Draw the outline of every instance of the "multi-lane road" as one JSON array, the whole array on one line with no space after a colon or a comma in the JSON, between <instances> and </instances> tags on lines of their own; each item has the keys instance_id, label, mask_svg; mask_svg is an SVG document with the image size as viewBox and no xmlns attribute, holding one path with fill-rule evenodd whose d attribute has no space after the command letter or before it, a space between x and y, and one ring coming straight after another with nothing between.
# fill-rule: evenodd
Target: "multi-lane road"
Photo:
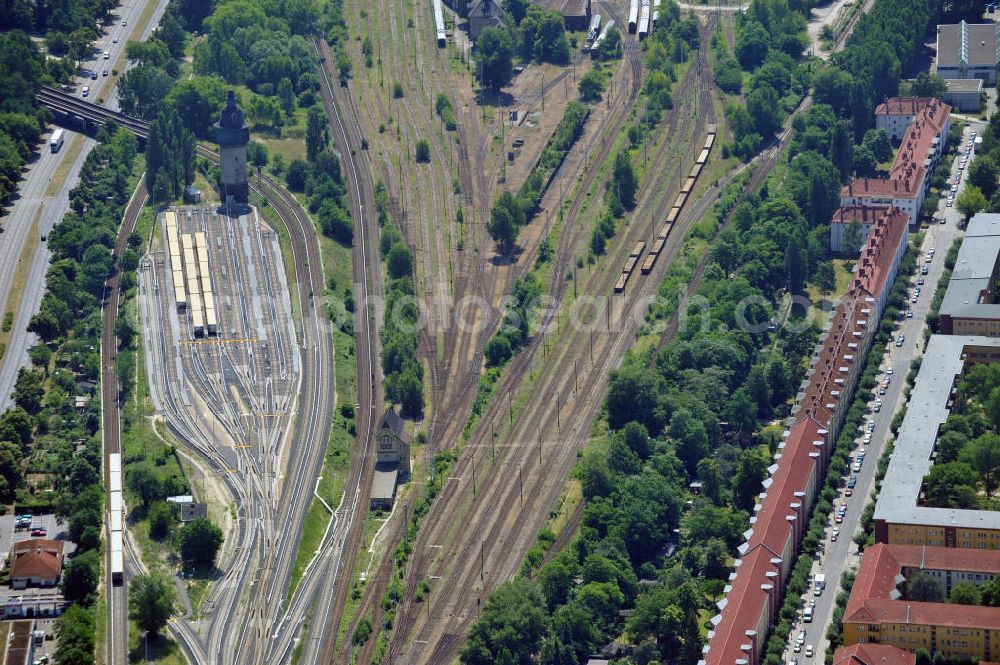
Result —
<instances>
[{"instance_id":1,"label":"multi-lane road","mask_svg":"<svg viewBox=\"0 0 1000 665\"><path fill-rule=\"evenodd\" d=\"M19 369L29 362L27 351L36 341L35 335L24 332L30 319L38 310L45 288L45 277L50 257L46 244L39 241L41 235L49 233L54 225L61 221L69 207L69 192L77 184L79 171L86 157L97 142L91 138L67 130L64 145L58 153L51 153L46 140L39 148L37 159L30 164L18 189L18 197L7 206L0 238L0 265L17 268L0 271L0 316L12 306L11 297L15 279L22 285L19 305L12 326L14 332L0 361L0 410L11 405L10 395ZM85 84L91 89L88 99L95 100L104 97L106 107L117 109L116 77L101 75L105 67L110 68L124 62L126 41L146 39L158 24L168 4L167 0L156 0L152 10L143 17L150 3L142 0L128 0L116 10L113 23L105 27L100 39L94 43L91 56L81 63L81 72L98 71L97 80L77 76L77 96ZM28 241L39 242L34 252L22 258L23 249ZM109 51L109 60L103 60L103 51ZM72 159L68 166L63 162Z\"/></svg>"}]
</instances>

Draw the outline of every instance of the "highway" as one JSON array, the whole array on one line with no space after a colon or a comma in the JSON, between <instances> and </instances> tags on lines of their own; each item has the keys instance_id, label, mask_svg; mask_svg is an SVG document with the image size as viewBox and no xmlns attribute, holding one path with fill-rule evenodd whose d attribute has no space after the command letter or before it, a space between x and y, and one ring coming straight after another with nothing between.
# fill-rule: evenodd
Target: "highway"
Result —
<instances>
[{"instance_id":1,"label":"highway","mask_svg":"<svg viewBox=\"0 0 1000 665\"><path fill-rule=\"evenodd\" d=\"M924 344L923 333L932 300L943 272L945 257L955 238L962 235L958 225L963 216L953 207L947 207L942 197L938 212L947 220L945 225L932 225L927 229L918 259L918 274L911 278L910 296L919 278L924 280L917 302L907 304L914 316L900 321L894 334L903 334L904 342L900 348L891 343L880 361L879 381L886 378L886 368L893 367L892 379L885 395L871 394L866 419L875 423L871 444L864 444L860 432L855 442L856 447L852 452L852 462L858 448L866 447L865 459L851 498L843 496L846 478L833 508L846 498L848 509L842 524L835 524L833 512L829 517L826 540L821 546L821 554L813 563L812 573L825 573L828 589L819 597L813 596L810 588L803 597L802 607L812 601L816 602L813 622L796 624L787 639L785 663L796 657L802 664L821 663L830 646L825 636L832 619L836 596L840 589L840 580L845 572L858 570L861 555L852 537L861 530L860 518L864 507L875 495L875 478L878 460L882 452L885 440L891 436L889 425L893 416L907 403L903 391L911 362L922 355ZM805 644L814 646L816 652L812 660L794 651L794 642L800 630L806 631ZM932 247L936 251L928 267L928 275L919 275L919 268L924 265L928 252ZM879 413L874 411L873 403L878 396L884 403ZM835 525L840 532L836 543L829 539ZM957 159L951 166L952 175L958 174ZM972 126L981 132L985 124ZM967 182L963 176L959 192ZM974 160L974 154L970 157L969 164Z\"/></svg>"},{"instance_id":2,"label":"highway","mask_svg":"<svg viewBox=\"0 0 1000 665\"><path fill-rule=\"evenodd\" d=\"M77 184L79 171L95 142L92 138L67 130L64 145L58 153L50 153L47 133L44 137L36 161L28 165L18 190L18 197L8 204L0 238L0 265L18 268L0 271L0 313L6 312L15 277L23 267L18 264L26 243L50 232L53 226L62 220L69 207L69 192ZM36 341L35 335L25 332L30 319L38 310L45 287L45 280L50 254L45 243L40 241L34 253L23 258L28 267L23 284L20 306L13 322L12 334L0 364L0 410L11 406L10 396L19 369L29 363L27 351ZM146 24L141 24L142 13L149 3L143 0L127 0L118 10L113 25L106 27L102 38L95 43L90 59L81 64L81 69L102 69L109 63L124 62L126 41L146 39L158 24L169 0L157 0ZM117 109L117 94L113 87L118 78L99 76L97 80L81 79L77 87L91 86L90 100L106 97L105 106ZM104 61L100 53L106 49L110 52L109 60ZM72 156L72 161L68 168L62 162ZM122 28L121 21L128 21L128 26ZM56 175L61 168L66 175Z\"/></svg>"}]
</instances>

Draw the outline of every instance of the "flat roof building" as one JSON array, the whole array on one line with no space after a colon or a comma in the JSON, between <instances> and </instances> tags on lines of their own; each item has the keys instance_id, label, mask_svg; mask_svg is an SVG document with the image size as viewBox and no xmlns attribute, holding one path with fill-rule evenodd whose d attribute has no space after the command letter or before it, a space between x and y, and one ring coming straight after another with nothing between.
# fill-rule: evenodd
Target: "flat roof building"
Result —
<instances>
[{"instance_id":1,"label":"flat roof building","mask_svg":"<svg viewBox=\"0 0 1000 665\"><path fill-rule=\"evenodd\" d=\"M944 101L959 111L968 112L978 112L982 109L983 91L983 80L978 79L945 79L946 91Z\"/></svg>"},{"instance_id":2,"label":"flat roof building","mask_svg":"<svg viewBox=\"0 0 1000 665\"><path fill-rule=\"evenodd\" d=\"M947 288L939 310L941 333L949 335L981 335L995 337L1000 336L1000 295L996 291L997 280L1000 276L1000 213L978 213L970 221Z\"/></svg>"},{"instance_id":3,"label":"flat roof building","mask_svg":"<svg viewBox=\"0 0 1000 665\"><path fill-rule=\"evenodd\" d=\"M976 363L1000 361L1000 339L981 336L932 335L926 348L905 417L900 427L887 470L875 507L874 526L876 541L882 543L985 549L1000 549L1000 512L952 508L929 507L920 505L923 480L932 467L939 429L950 413L950 400L956 384L966 368Z\"/></svg>"},{"instance_id":4,"label":"flat roof building","mask_svg":"<svg viewBox=\"0 0 1000 665\"><path fill-rule=\"evenodd\" d=\"M961 581L979 580L980 584L993 577L1000 568L1000 552L959 553L950 548L897 546L879 543L865 551L843 618L844 645L875 643L913 650L922 648L952 660L988 661L1000 652L1000 612L996 608L940 602L921 602L904 598L910 580L919 573L949 580L961 576ZM944 582L941 588L948 594Z\"/></svg>"},{"instance_id":5,"label":"flat roof building","mask_svg":"<svg viewBox=\"0 0 1000 665\"><path fill-rule=\"evenodd\" d=\"M1000 27L996 24L970 24L963 20L958 24L939 24L937 28L937 47L936 74L946 79L981 79L990 87L997 85L997 74L1000 57L998 50L998 31Z\"/></svg>"}]
</instances>

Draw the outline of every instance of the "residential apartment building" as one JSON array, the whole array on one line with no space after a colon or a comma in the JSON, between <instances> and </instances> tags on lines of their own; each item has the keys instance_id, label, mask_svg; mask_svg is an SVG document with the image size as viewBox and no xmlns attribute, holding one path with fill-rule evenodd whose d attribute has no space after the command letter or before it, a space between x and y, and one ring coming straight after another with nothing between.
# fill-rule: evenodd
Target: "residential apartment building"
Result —
<instances>
[{"instance_id":1,"label":"residential apartment building","mask_svg":"<svg viewBox=\"0 0 1000 665\"><path fill-rule=\"evenodd\" d=\"M904 225L909 224L909 216L899 208L889 207L848 206L840 208L835 212L831 220L830 235L830 248L833 253L855 253L867 238L869 233L877 222L888 223L894 223L894 220L888 220L887 217L901 217ZM857 238L850 238L853 232L856 224Z\"/></svg>"},{"instance_id":2,"label":"residential apartment building","mask_svg":"<svg viewBox=\"0 0 1000 665\"><path fill-rule=\"evenodd\" d=\"M757 665L769 630L779 610L785 584L799 544L806 530L809 512L822 483L833 446L851 400L863 360L870 347L906 246L907 228L903 215L888 215L876 220L858 259L855 275L847 293L838 303L818 347L792 413L757 502L737 560L709 632L701 665Z\"/></svg>"},{"instance_id":3,"label":"residential apartment building","mask_svg":"<svg viewBox=\"0 0 1000 665\"><path fill-rule=\"evenodd\" d=\"M911 225L915 225L923 202L929 188L932 174L943 152L950 126L950 106L935 99L917 98L892 98L880 105L881 113L877 113L876 119L892 136L899 135L898 126L907 125L900 136L900 148L887 178L857 178L841 190L841 206L863 206L898 207L908 215Z\"/></svg>"},{"instance_id":4,"label":"residential apartment building","mask_svg":"<svg viewBox=\"0 0 1000 665\"><path fill-rule=\"evenodd\" d=\"M1000 569L1000 552L966 554L943 548L886 545L880 543L866 550L844 614L843 631L845 645L876 643L913 651L923 649L946 658L975 661L988 661L1000 654L1000 610L988 607L950 604L942 602L921 602L904 599L909 580L918 573L931 574L946 580L958 575L975 577L996 574L989 572Z\"/></svg>"},{"instance_id":5,"label":"residential apartment building","mask_svg":"<svg viewBox=\"0 0 1000 665\"><path fill-rule=\"evenodd\" d=\"M1000 296L997 292L997 285L1000 278L1000 213L978 213L970 221L951 277L939 311L941 333L949 335L978 335L995 337L1000 336Z\"/></svg>"},{"instance_id":6,"label":"residential apartment building","mask_svg":"<svg viewBox=\"0 0 1000 665\"><path fill-rule=\"evenodd\" d=\"M994 337L933 335L928 342L910 399L909 407L900 428L875 508L874 527L876 541L880 543L978 549L1000 549L1000 512L964 509L921 506L922 479L928 474L936 456L935 447L940 427L947 419L955 386L966 369L973 364L1000 361L1000 339Z\"/></svg>"}]
</instances>

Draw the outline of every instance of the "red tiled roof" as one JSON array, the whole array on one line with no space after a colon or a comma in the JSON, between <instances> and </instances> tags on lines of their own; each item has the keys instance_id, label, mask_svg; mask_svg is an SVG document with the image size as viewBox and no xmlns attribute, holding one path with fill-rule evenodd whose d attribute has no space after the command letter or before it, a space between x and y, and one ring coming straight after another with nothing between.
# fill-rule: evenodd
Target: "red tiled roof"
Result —
<instances>
[{"instance_id":1,"label":"red tiled roof","mask_svg":"<svg viewBox=\"0 0 1000 665\"><path fill-rule=\"evenodd\" d=\"M29 539L15 544L13 548L13 562L11 567L10 578L16 578L35 577L51 579L57 578L61 572L63 560L62 541L39 539Z\"/></svg>"},{"instance_id":2,"label":"red tiled roof","mask_svg":"<svg viewBox=\"0 0 1000 665\"><path fill-rule=\"evenodd\" d=\"M915 665L916 658L914 653L889 645L883 645L871 643L857 644L845 647L841 647L836 650L833 661L833 665Z\"/></svg>"},{"instance_id":3,"label":"red tiled roof","mask_svg":"<svg viewBox=\"0 0 1000 665\"><path fill-rule=\"evenodd\" d=\"M875 115L915 115L936 100L930 97L893 97L878 105L875 111Z\"/></svg>"},{"instance_id":4,"label":"red tiled roof","mask_svg":"<svg viewBox=\"0 0 1000 665\"><path fill-rule=\"evenodd\" d=\"M844 621L851 623L904 623L925 625L978 628L996 630L1000 629L1000 613L996 608L928 602L919 602L896 599L894 592L901 581L901 571L904 566L919 567L923 552L948 549L943 547L899 546L880 543L866 550L844 614ZM948 568L943 565L969 566L974 557L934 551L940 570L967 570L962 567ZM993 572L999 569L995 566L1000 559L1000 552L992 553ZM986 559L989 554L985 551L977 551L974 556Z\"/></svg>"},{"instance_id":5,"label":"red tiled roof","mask_svg":"<svg viewBox=\"0 0 1000 665\"><path fill-rule=\"evenodd\" d=\"M896 250L900 243L905 241L909 219L909 215L898 208L892 207L884 209L885 214L876 221L868 236L867 241L860 254L856 271L855 283L872 294L881 294L894 258Z\"/></svg>"},{"instance_id":6,"label":"red tiled roof","mask_svg":"<svg viewBox=\"0 0 1000 665\"><path fill-rule=\"evenodd\" d=\"M917 196L922 186L926 173L924 163L933 148L934 141L942 132L951 107L936 100L931 100L916 116L906 129L901 142L900 148L888 177L884 179L862 178L856 179L841 190L841 197L872 197L913 198Z\"/></svg>"},{"instance_id":7,"label":"red tiled roof","mask_svg":"<svg viewBox=\"0 0 1000 665\"><path fill-rule=\"evenodd\" d=\"M811 375L800 399L796 419L783 444L767 489L756 511L751 533L744 547L743 557L734 574L724 607L718 618L705 658L707 665L733 665L742 659L751 665L757 662L756 653L746 651L747 631L756 631L765 613L774 613L783 590L784 576L782 565L790 565L790 561L777 561L787 550L794 551L805 529L808 505L802 505L814 492L810 484L819 482L829 454L829 429L841 405L850 396L844 393L857 364L864 335L875 324L878 313L874 294L882 293L900 242L905 239L907 215L898 209L883 210L861 253L858 273L848 292L839 302L832 316L829 331L824 337ZM775 585L771 594L760 587L767 584Z\"/></svg>"}]
</instances>

